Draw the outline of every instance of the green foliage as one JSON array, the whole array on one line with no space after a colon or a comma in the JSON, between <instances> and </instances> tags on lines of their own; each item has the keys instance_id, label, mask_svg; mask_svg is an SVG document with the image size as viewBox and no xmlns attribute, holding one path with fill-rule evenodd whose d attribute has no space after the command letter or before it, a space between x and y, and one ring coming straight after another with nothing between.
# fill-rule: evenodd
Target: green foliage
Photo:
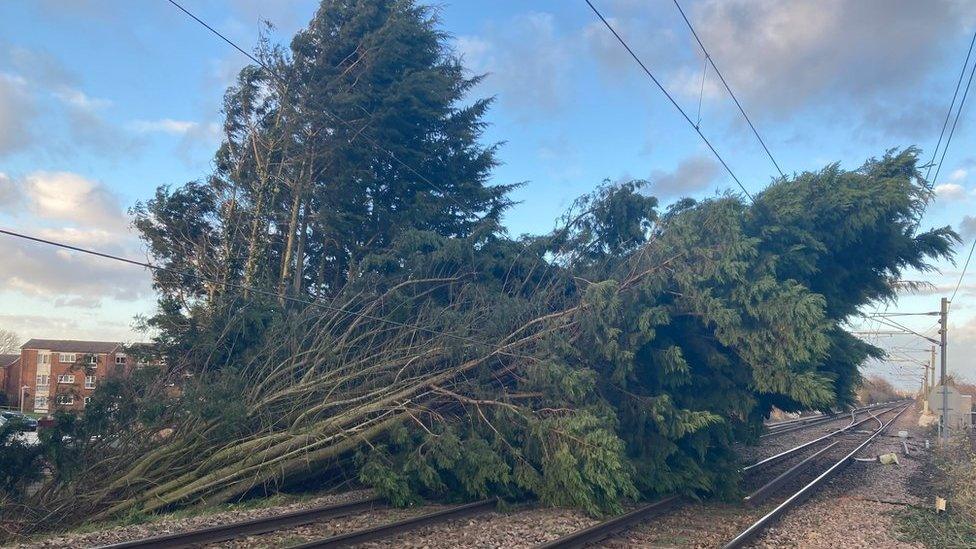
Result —
<instances>
[{"instance_id":1,"label":"green foliage","mask_svg":"<svg viewBox=\"0 0 976 549\"><path fill-rule=\"evenodd\" d=\"M39 447L29 445L24 439L23 435L16 427L12 421L0 427L0 504L5 500L14 500L20 498L29 485L39 480L42 476L43 452Z\"/></svg>"},{"instance_id":2,"label":"green foliage","mask_svg":"<svg viewBox=\"0 0 976 549\"><path fill-rule=\"evenodd\" d=\"M431 10L408 0L327 0L287 49L262 45L258 53L277 75L248 66L225 96L225 134L211 178L173 189L163 188L134 210L136 225L157 262L173 270L154 273L160 309L146 324L159 331L168 367L102 389L82 418L62 417L35 457L54 468L54 480L34 497L40 508L67 509L75 521L96 513L104 518L223 501L309 479L336 485L354 478L401 506L425 498L537 497L546 504L575 506L594 514L619 511L627 500L673 493L731 496L738 483L733 441L754 436L773 405L785 410L834 407L851 402L860 380L857 367L880 351L848 335L842 326L861 306L896 297L892 284L906 268L929 269L931 260L948 257L958 237L948 227L920 232L918 225L930 195L916 173L916 150L893 151L850 172L836 165L774 182L750 204L735 195L680 201L662 213L642 181L604 185L576 201L551 234L510 240L499 224L513 185L488 185L496 147L480 143L490 102L467 97L479 79L466 76ZM302 311L287 295L316 303Z\"/></svg>"}]
</instances>

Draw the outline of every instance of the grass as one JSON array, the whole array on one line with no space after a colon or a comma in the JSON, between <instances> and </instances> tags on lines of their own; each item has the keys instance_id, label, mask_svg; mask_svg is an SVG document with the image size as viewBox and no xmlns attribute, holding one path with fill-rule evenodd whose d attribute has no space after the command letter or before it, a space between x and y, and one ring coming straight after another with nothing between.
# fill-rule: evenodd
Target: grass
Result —
<instances>
[{"instance_id":1,"label":"grass","mask_svg":"<svg viewBox=\"0 0 976 549\"><path fill-rule=\"evenodd\" d=\"M960 514L951 512L936 514L935 509L910 507L899 512L895 515L898 522L896 529L896 535L899 540L913 542L919 542L930 548L971 548L976 547L976 525Z\"/></svg>"},{"instance_id":2,"label":"grass","mask_svg":"<svg viewBox=\"0 0 976 549\"><path fill-rule=\"evenodd\" d=\"M946 513L936 513L934 506L926 508L908 508L896 513L896 537L903 541L918 542L933 548L976 548L976 453L973 440L963 436L936 450L928 465L935 470L929 488L933 495L945 497L948 503Z\"/></svg>"}]
</instances>

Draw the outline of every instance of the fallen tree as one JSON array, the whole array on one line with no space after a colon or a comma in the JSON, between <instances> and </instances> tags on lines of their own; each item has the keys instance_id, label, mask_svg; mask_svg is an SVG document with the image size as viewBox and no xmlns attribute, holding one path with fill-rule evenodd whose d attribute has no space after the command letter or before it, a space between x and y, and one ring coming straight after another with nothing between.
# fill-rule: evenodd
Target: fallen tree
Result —
<instances>
[{"instance_id":1,"label":"fallen tree","mask_svg":"<svg viewBox=\"0 0 976 549\"><path fill-rule=\"evenodd\" d=\"M917 180L913 150L871 161L854 173L831 168L771 185L750 205L733 196L681 203L659 216L653 199L638 193L639 185L608 186L581 201L555 233L519 243L489 235L459 239L421 232L407 233L390 248L364 258L359 276L335 298L300 309L233 297L188 353L170 360L166 374L104 387L83 418L63 419L57 435L69 434L70 444L48 437L54 477L22 504L4 507L22 530L41 515L66 523L221 502L304 482L337 487L351 482L370 485L397 504L423 496L474 498L490 494L538 498L549 504L578 506L595 513L617 510L626 499L676 492L719 495L736 493L732 439L752 437L773 405L786 410L830 407L850 402L858 382L857 365L876 351L838 328L860 304L894 297L891 283L904 266L925 267L925 258L948 256L954 235L947 228L915 233L929 191ZM823 218L845 204L849 211L825 224ZM177 396L166 386L176 380L183 388Z\"/></svg>"},{"instance_id":2,"label":"fallen tree","mask_svg":"<svg viewBox=\"0 0 976 549\"><path fill-rule=\"evenodd\" d=\"M257 53L277 74L248 66L225 98L225 135L212 178L159 192L135 210L136 225L156 262L169 270L154 273L160 307L149 320L167 364L102 384L81 418L61 413L39 447L16 459L47 465L51 476L38 486L10 478L0 496L0 523L11 536L98 520L216 503L295 486L368 485L398 505L423 497L470 499L490 494L579 507L595 514L618 510L624 501L667 493L726 496L738 490L732 440L753 440L770 410L825 409L852 403L859 383L858 364L880 352L840 328L866 303L895 299L894 283L904 268L928 269L930 260L949 257L956 235L948 228L923 230L918 226L931 194L916 170L916 150L893 151L850 172L837 166L776 181L749 202L733 194L679 202L661 212L646 181L606 185L577 201L550 235L510 239L499 224L513 186L488 186L495 147L478 144L489 100L462 102L479 78L466 78L430 11L407 1L327 1L287 52L265 46Z\"/></svg>"}]
</instances>

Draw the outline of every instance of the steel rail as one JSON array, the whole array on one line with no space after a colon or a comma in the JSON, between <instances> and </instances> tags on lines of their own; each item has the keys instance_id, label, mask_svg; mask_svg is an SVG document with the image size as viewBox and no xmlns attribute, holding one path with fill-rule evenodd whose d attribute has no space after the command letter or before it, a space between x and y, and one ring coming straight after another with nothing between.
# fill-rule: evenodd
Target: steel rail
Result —
<instances>
[{"instance_id":1,"label":"steel rail","mask_svg":"<svg viewBox=\"0 0 976 549\"><path fill-rule=\"evenodd\" d=\"M488 511L496 506L498 501L495 497L475 502L457 506L411 518L321 539L306 543L293 546L291 549L316 549L346 547L353 545L386 538L415 529L428 524L459 518Z\"/></svg>"},{"instance_id":2,"label":"steel rail","mask_svg":"<svg viewBox=\"0 0 976 549\"><path fill-rule=\"evenodd\" d=\"M578 549L605 539L629 528L639 521L665 513L679 506L681 498L677 496L672 496L667 498L643 505L627 513L570 534L552 541L538 545L535 549Z\"/></svg>"},{"instance_id":3,"label":"steel rail","mask_svg":"<svg viewBox=\"0 0 976 549\"><path fill-rule=\"evenodd\" d=\"M763 502L787 481L795 477L801 471L807 467L816 459L837 445L841 441L835 441L814 453L790 468L762 486L749 495L743 498L746 503L754 506Z\"/></svg>"},{"instance_id":4,"label":"steel rail","mask_svg":"<svg viewBox=\"0 0 976 549\"><path fill-rule=\"evenodd\" d=\"M787 510L803 501L816 489L852 461L855 456L889 428L891 424L895 421L907 410L911 407L910 403L904 405L891 419L876 430L855 448L795 493L723 546L723 549L735 549L743 546L778 518Z\"/></svg>"},{"instance_id":5,"label":"steel rail","mask_svg":"<svg viewBox=\"0 0 976 549\"><path fill-rule=\"evenodd\" d=\"M375 508L382 504L380 498L372 497L344 503L332 504L265 517L231 523L190 531L159 536L101 546L100 549L154 548L173 548L212 543L304 525L318 520L337 517Z\"/></svg>"},{"instance_id":6,"label":"steel rail","mask_svg":"<svg viewBox=\"0 0 976 549\"><path fill-rule=\"evenodd\" d=\"M767 425L768 432L760 436L760 438L766 438L803 429L824 423L828 423L843 418L848 413L852 413L856 414L884 407L892 403L885 402L854 409L846 412L829 415L824 415L805 418L799 418L794 424L776 423L778 424Z\"/></svg>"},{"instance_id":7,"label":"steel rail","mask_svg":"<svg viewBox=\"0 0 976 549\"><path fill-rule=\"evenodd\" d=\"M763 459L751 465L742 468L741 472L745 473L750 471L756 469L771 465L815 444L844 433L873 419L873 416L869 416L830 433L806 442L769 457ZM882 411L881 413L886 413L898 407L894 406L890 408Z\"/></svg>"}]
</instances>

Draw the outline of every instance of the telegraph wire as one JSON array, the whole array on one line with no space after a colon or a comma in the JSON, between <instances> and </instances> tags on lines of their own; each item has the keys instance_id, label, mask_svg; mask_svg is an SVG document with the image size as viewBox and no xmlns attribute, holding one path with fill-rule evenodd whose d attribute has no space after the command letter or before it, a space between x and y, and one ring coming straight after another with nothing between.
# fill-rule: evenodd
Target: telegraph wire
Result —
<instances>
[{"instance_id":1,"label":"telegraph wire","mask_svg":"<svg viewBox=\"0 0 976 549\"><path fill-rule=\"evenodd\" d=\"M928 169L926 173L926 181L929 181L929 177L944 136L963 79L976 41L976 33L975 31L965 60L960 73L954 93L951 100L937 144L933 152L932 158L928 164ZM934 181L931 185L934 186Z\"/></svg>"},{"instance_id":2,"label":"telegraph wire","mask_svg":"<svg viewBox=\"0 0 976 549\"><path fill-rule=\"evenodd\" d=\"M675 5L686 24L704 53L706 60L712 67L754 134L781 177L786 177L782 170L756 128L715 63L714 60L708 52L692 24L677 0L673 0Z\"/></svg>"},{"instance_id":3,"label":"telegraph wire","mask_svg":"<svg viewBox=\"0 0 976 549\"><path fill-rule=\"evenodd\" d=\"M320 307L333 312L344 314L391 325L402 328L408 328L428 333L434 335L439 335L472 344L489 346L493 345L486 342L405 322L401 322L326 304L322 301L308 300L265 290L249 285L213 280L203 276L103 252L29 235L11 230L0 228L0 234L80 253L124 263L134 266L142 267L153 271L166 273L195 279L199 281L222 285L227 288L250 292L256 294L302 304Z\"/></svg>"},{"instance_id":4,"label":"telegraph wire","mask_svg":"<svg viewBox=\"0 0 976 549\"><path fill-rule=\"evenodd\" d=\"M585 0L585 2L635 61L678 111L686 121L695 131L743 192L754 203L754 198L747 190L726 162L689 116L631 48L628 44L590 0Z\"/></svg>"}]
</instances>

